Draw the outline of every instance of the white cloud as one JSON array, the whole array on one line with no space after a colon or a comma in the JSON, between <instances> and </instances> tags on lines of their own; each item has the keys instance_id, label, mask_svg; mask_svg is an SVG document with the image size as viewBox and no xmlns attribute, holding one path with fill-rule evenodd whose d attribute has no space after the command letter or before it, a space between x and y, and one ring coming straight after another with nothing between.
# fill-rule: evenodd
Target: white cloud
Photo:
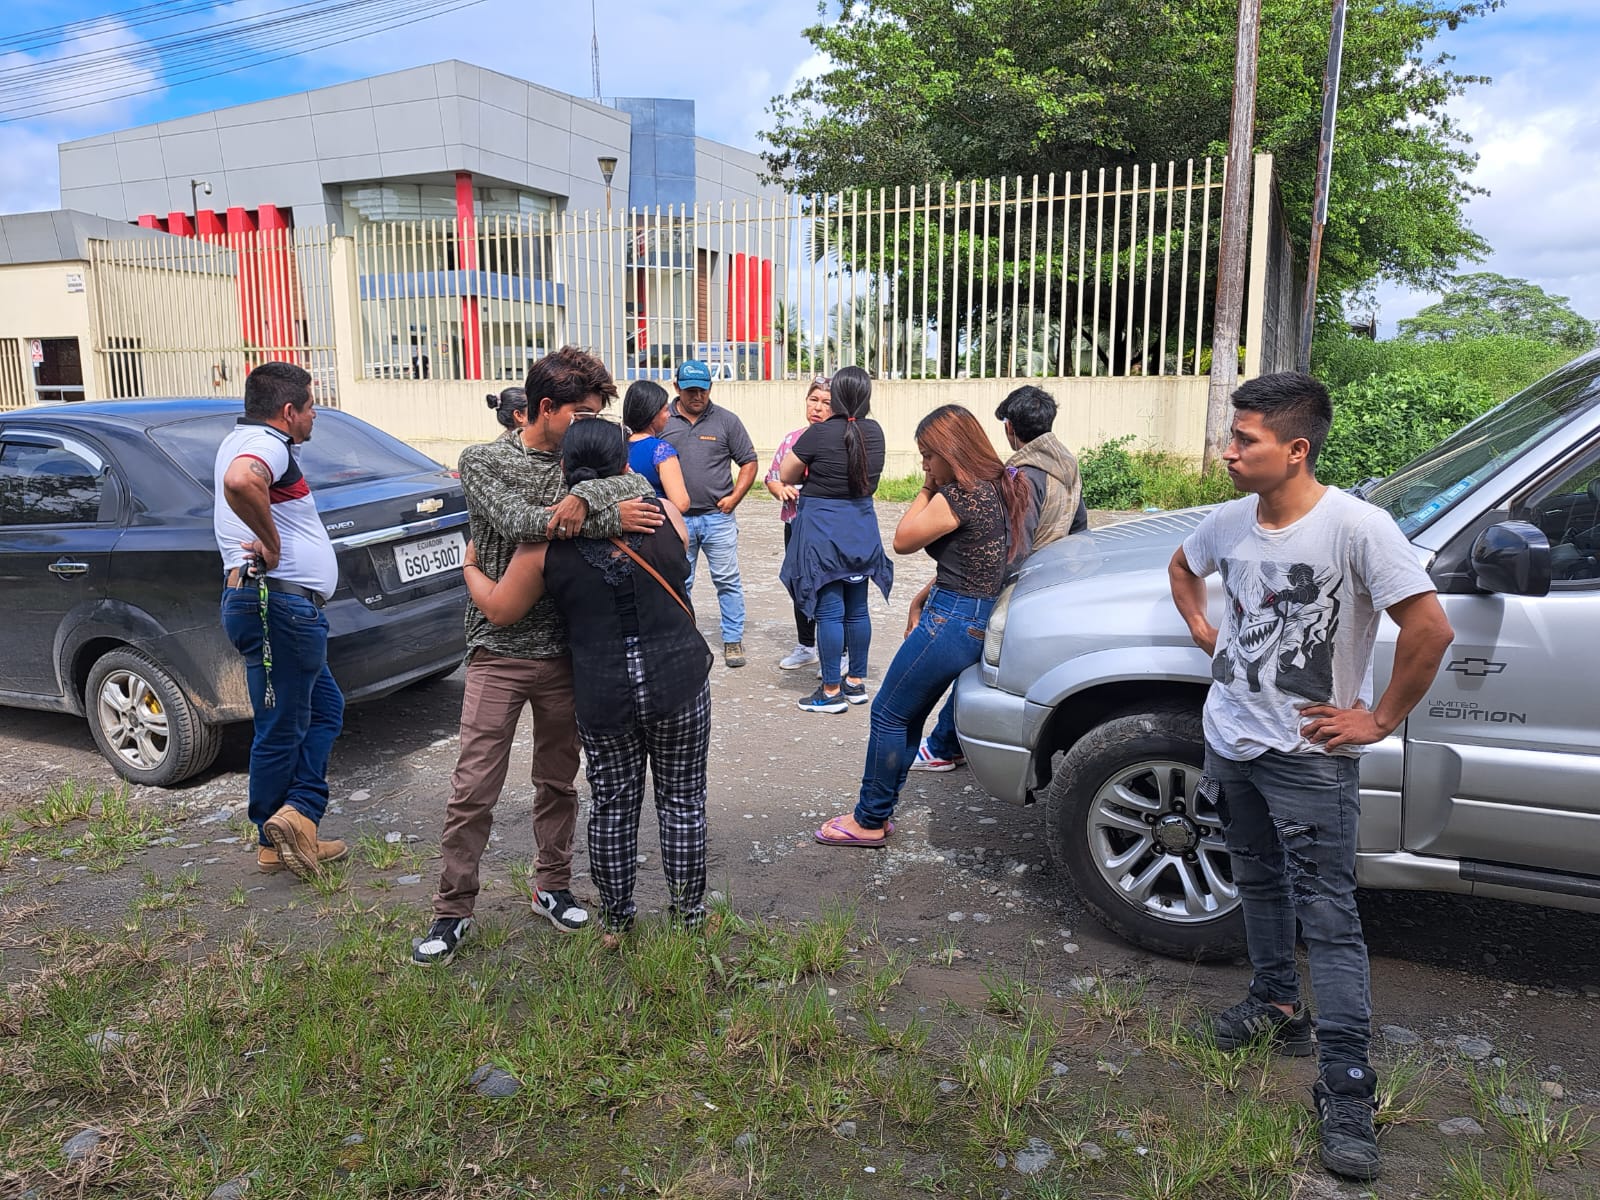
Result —
<instances>
[{"instance_id":1,"label":"white cloud","mask_svg":"<svg viewBox=\"0 0 1600 1200\"><path fill-rule=\"evenodd\" d=\"M1463 31L1457 69L1492 75L1493 85L1475 88L1452 105L1452 111L1473 140L1480 161L1471 181L1489 192L1471 199L1466 209L1473 228L1491 244L1492 254L1481 264L1462 264L1462 271L1483 270L1530 279L1552 293L1567 296L1577 312L1600 318L1600 221L1596 179L1600 179L1600 84L1589 61L1600 31L1593 0L1521 0L1513 10L1495 14ZM1396 322L1436 300L1437 296L1385 284L1377 292L1383 334L1393 334Z\"/></svg>"},{"instance_id":2,"label":"white cloud","mask_svg":"<svg viewBox=\"0 0 1600 1200\"><path fill-rule=\"evenodd\" d=\"M3 126L5 153L0 156L0 213L57 208L59 201L57 143L132 124L141 108L155 101L162 90L159 75L132 57L144 42L127 27L109 19L90 28L46 53L35 55L16 53L0 56L0 69L48 68L54 63L63 73L74 67L72 60L81 54L110 55L95 59L95 75L106 80L113 77L133 90L153 89L149 95L121 100L109 100ZM59 74L55 77L43 76L31 95L38 106L76 103L84 96L83 88L90 82L81 75Z\"/></svg>"}]
</instances>

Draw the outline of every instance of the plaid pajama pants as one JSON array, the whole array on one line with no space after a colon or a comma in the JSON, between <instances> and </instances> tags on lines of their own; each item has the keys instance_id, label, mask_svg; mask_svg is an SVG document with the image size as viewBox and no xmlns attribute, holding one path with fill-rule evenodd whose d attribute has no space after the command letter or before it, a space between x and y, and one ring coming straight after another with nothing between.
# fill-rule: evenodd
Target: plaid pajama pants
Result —
<instances>
[{"instance_id":1,"label":"plaid pajama pants","mask_svg":"<svg viewBox=\"0 0 1600 1200\"><path fill-rule=\"evenodd\" d=\"M698 926L705 913L707 760L711 714L709 682L690 705L664 716L653 713L645 684L642 658L635 646L630 645L627 663L633 694L634 722L620 732L596 733L579 724L592 803L587 828L591 875L599 894L601 923L608 931L619 932L629 928L636 912L633 894L637 871L637 845L647 760L653 780L664 874L668 885L671 912L689 927Z\"/></svg>"}]
</instances>

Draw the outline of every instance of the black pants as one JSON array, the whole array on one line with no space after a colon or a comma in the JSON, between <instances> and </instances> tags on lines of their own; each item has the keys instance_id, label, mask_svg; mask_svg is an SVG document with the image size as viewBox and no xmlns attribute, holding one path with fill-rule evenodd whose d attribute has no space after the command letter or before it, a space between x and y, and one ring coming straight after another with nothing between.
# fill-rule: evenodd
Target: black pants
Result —
<instances>
[{"instance_id":1,"label":"black pants","mask_svg":"<svg viewBox=\"0 0 1600 1200\"><path fill-rule=\"evenodd\" d=\"M799 605L795 603L794 610L798 644L812 648L816 646L816 629L814 620L807 617ZM792 522L784 522L784 545L786 551L792 538Z\"/></svg>"}]
</instances>

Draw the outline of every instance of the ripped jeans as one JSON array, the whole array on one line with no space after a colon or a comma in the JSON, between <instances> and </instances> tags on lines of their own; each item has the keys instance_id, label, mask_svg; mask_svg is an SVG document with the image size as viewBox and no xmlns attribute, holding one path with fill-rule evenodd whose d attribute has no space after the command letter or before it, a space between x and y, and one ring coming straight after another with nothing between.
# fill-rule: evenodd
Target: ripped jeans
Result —
<instances>
[{"instance_id":1,"label":"ripped jeans","mask_svg":"<svg viewBox=\"0 0 1600 1200\"><path fill-rule=\"evenodd\" d=\"M1247 762L1227 759L1207 746L1204 774L1221 788L1217 800L1243 910L1249 956L1254 972L1250 993L1268 1003L1293 1004L1301 994L1295 959L1296 919L1308 953L1321 1067L1333 1064L1369 1066L1371 1001L1368 958L1355 898L1355 869L1359 807L1359 758L1334 755L1267 752Z\"/></svg>"}]
</instances>

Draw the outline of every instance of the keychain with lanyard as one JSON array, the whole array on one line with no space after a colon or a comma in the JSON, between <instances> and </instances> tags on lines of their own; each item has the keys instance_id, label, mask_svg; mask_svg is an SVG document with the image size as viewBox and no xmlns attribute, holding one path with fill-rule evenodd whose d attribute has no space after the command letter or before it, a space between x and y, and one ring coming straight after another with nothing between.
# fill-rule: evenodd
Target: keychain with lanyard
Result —
<instances>
[{"instance_id":1,"label":"keychain with lanyard","mask_svg":"<svg viewBox=\"0 0 1600 1200\"><path fill-rule=\"evenodd\" d=\"M269 709L275 707L275 694L272 682L272 654L270 640L269 615L269 593L265 573L261 571L253 558L247 558L244 567L245 578L254 577L257 582L259 601L259 609L262 625L262 662L265 678L264 706Z\"/></svg>"}]
</instances>

